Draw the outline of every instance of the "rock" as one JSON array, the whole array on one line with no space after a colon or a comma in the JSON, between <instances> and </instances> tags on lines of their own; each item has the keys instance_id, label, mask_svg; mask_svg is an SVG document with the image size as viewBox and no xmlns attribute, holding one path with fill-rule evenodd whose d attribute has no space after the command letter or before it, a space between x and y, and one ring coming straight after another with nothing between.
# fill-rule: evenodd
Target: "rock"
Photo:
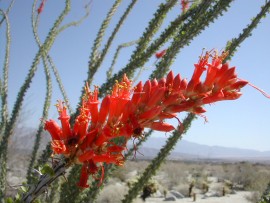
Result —
<instances>
[{"instance_id":1,"label":"rock","mask_svg":"<svg viewBox=\"0 0 270 203\"><path fill-rule=\"evenodd\" d=\"M177 201L177 199L174 195L170 195L163 200L164 201Z\"/></svg>"},{"instance_id":2,"label":"rock","mask_svg":"<svg viewBox=\"0 0 270 203\"><path fill-rule=\"evenodd\" d=\"M157 190L153 195L155 197L163 198L165 196L159 191L161 190Z\"/></svg>"},{"instance_id":3,"label":"rock","mask_svg":"<svg viewBox=\"0 0 270 203\"><path fill-rule=\"evenodd\" d=\"M171 189L170 193L177 198L180 199L184 198L185 196L179 192L172 190Z\"/></svg>"},{"instance_id":4,"label":"rock","mask_svg":"<svg viewBox=\"0 0 270 203\"><path fill-rule=\"evenodd\" d=\"M244 185L238 184L234 185L233 186L234 191L235 190L244 191Z\"/></svg>"},{"instance_id":5,"label":"rock","mask_svg":"<svg viewBox=\"0 0 270 203\"><path fill-rule=\"evenodd\" d=\"M206 192L202 198L203 199L205 199L211 197L219 197L220 195L216 192L207 192L207 194Z\"/></svg>"}]
</instances>

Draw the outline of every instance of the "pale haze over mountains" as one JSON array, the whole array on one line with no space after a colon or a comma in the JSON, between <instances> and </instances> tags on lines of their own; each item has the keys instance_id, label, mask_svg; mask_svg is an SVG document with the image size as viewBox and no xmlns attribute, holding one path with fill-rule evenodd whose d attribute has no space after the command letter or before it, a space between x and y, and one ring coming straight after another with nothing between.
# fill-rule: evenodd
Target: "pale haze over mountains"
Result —
<instances>
[{"instance_id":1,"label":"pale haze over mountains","mask_svg":"<svg viewBox=\"0 0 270 203\"><path fill-rule=\"evenodd\" d=\"M180 140L175 147L173 152L171 154L170 158L173 159L219 159L246 160L257 161L255 160L261 161L265 160L266 161L270 160L270 151L262 151L246 149L232 148L228 147L214 146L203 145L188 141L184 140ZM147 158L153 157L157 154L159 150L165 143L167 138L157 137L151 137L145 142L139 152L143 154L143 157ZM136 154L140 157L139 153Z\"/></svg>"},{"instance_id":2,"label":"pale haze over mountains","mask_svg":"<svg viewBox=\"0 0 270 203\"><path fill-rule=\"evenodd\" d=\"M189 160L187 159L196 160L219 160L217 159L235 160L239 161L242 160L259 161L261 162L266 161L270 161L270 151L262 151L247 149L232 148L228 147L203 145L192 142L187 141L183 139L178 142L170 156L170 159L181 160ZM150 159L155 157L159 151L159 150L165 143L168 137L156 137L152 136L141 146L136 154L136 158ZM20 136L14 136L12 140L12 148L24 150L31 152L34 141L35 132L33 129L29 129L23 131L23 134L20 130ZM41 148L44 149L50 139L50 137L47 133L43 133L42 138ZM129 144L129 148L131 148L133 144L131 141Z\"/></svg>"}]
</instances>

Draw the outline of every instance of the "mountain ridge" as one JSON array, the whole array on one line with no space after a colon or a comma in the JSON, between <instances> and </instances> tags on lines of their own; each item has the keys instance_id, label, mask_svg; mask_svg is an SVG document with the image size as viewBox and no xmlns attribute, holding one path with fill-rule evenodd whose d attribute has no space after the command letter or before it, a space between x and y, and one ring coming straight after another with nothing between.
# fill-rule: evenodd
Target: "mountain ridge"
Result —
<instances>
[{"instance_id":1,"label":"mountain ridge","mask_svg":"<svg viewBox=\"0 0 270 203\"><path fill-rule=\"evenodd\" d=\"M207 160L225 159L238 160L244 160L261 161L265 160L270 162L270 151L262 151L250 149L243 149L232 147L216 146L212 146L200 144L192 142L182 139L176 145L169 158L172 159L193 159L200 160L200 159ZM151 159L155 157L159 151L165 144L168 137L155 137L153 136L148 138L138 150L137 157ZM20 136L13 136L12 141L12 148L16 150L16 149L27 150L30 154L35 138L35 129L29 129L24 131L20 130L19 131ZM50 139L50 135L46 132L41 135L42 138L41 143L41 150L44 149ZM130 140L128 149L133 146L133 142ZM139 154L143 154L143 156Z\"/></svg>"},{"instance_id":2,"label":"mountain ridge","mask_svg":"<svg viewBox=\"0 0 270 203\"><path fill-rule=\"evenodd\" d=\"M262 151L251 149L244 149L232 147L216 146L211 146L207 145L199 144L182 139L176 145L171 153L171 157L177 158L177 156L182 157L186 156L187 157L191 157L194 159L235 159L242 160L240 159L247 160L270 160L270 151ZM154 137L150 137L142 146L139 150L144 150L144 152L147 148L149 152L150 148L154 154L153 150L158 150L163 147L165 143L167 138Z\"/></svg>"}]
</instances>

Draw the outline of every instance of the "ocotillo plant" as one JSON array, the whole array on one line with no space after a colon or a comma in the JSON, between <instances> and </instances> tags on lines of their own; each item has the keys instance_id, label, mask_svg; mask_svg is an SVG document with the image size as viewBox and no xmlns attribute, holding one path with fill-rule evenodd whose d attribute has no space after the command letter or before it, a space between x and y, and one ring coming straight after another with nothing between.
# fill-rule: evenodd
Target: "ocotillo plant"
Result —
<instances>
[{"instance_id":1,"label":"ocotillo plant","mask_svg":"<svg viewBox=\"0 0 270 203\"><path fill-rule=\"evenodd\" d=\"M60 8L61 4L57 2L46 0L33 0L32 9L30 13L32 27L33 39L37 46L35 56L23 83L18 91L14 106L10 106L8 99L10 89L9 82L9 69L10 61L14 60L10 54L10 50L12 43L12 23L9 18L15 6L19 3L12 0L4 7L0 6L1 19L0 24L0 29L5 32L5 39L1 40L4 52L3 69L0 84L1 99L0 140L0 202L94 202L103 186L104 181L110 176L111 172L124 164L127 157L135 153L140 146L146 139L157 131L170 134L167 142L124 197L123 202L131 202L136 198L170 153L183 134L187 132L193 120L198 116L206 119L205 113L207 104L211 104L226 100L238 100L242 94L241 89L247 85L255 86L236 73L236 68L229 65L228 60L232 58L240 44L249 37L262 18L266 16L270 6L270 1L266 1L257 14L238 36L228 40L224 47L224 51L206 50L200 55L199 60L195 59L195 67L191 79L183 78L182 70L170 71L181 50L186 47L204 30L230 8L232 0L197 0L193 1L183 0L165 0L151 3L155 6L153 15L141 36L118 44L111 61L109 56L114 43L119 35L120 31L128 26L136 27L138 12L136 5L143 2L136 0L125 1L117 0L113 1L91 45L85 81L77 81L72 77L68 82L83 84L74 111L68 98L68 93L58 71L53 54L52 47L56 46L64 32L70 28L95 19L91 14L97 2L93 0L84 5L85 10L80 19L69 18L69 14L78 2L65 1L46 37L38 33L42 26L42 18L47 17L46 8L49 4ZM37 69L41 61L44 68L46 84L46 93L44 98L39 98L39 103L44 102L33 147L24 183L18 187L17 195L8 198L6 192L8 185L7 174L8 148L16 127L18 118L21 112L26 93L33 88L32 82L36 76ZM52 101L52 95L56 91L53 85L52 75L54 75L60 89L56 106L60 124L54 119L48 119L49 111ZM120 57L120 49L127 50L130 46L135 48L122 69L117 69L116 65ZM44 129L52 138L39 157L38 151L41 144L41 137ZM103 81L97 86L93 85L100 72L108 72L102 75ZM133 24L125 25L131 15L136 16ZM134 147L128 150L127 142L134 139ZM122 10L118 20L114 20L120 6ZM105 61L110 61L106 71L102 70ZM144 70L150 71L148 81L143 74ZM179 112L188 114L184 120L180 119ZM66 181L61 181L58 177L65 177ZM176 15L170 11L177 9ZM59 100L62 93L63 101ZM171 123L173 119L177 124ZM263 91L255 87L267 96ZM111 34L106 36L110 30Z\"/></svg>"}]
</instances>

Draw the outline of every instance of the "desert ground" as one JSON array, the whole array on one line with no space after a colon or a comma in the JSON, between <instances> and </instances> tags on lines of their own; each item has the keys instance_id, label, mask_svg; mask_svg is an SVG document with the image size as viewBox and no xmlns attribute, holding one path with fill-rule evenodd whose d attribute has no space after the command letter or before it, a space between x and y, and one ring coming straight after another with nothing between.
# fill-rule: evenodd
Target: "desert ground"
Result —
<instances>
[{"instance_id":1,"label":"desert ground","mask_svg":"<svg viewBox=\"0 0 270 203\"><path fill-rule=\"evenodd\" d=\"M143 201L141 197L142 192L134 202L138 203L170 202L181 203L193 202L212 203L253 203L257 202L270 180L270 164L243 162L214 162L210 160L208 161L166 161L150 182L154 188L152 194ZM105 186L101 192L97 200L98 203L117 203L121 201L128 190L130 185L140 176L149 163L149 160L140 160L136 159L127 161L125 165L114 172L112 176L108 180L104 182ZM10 158L8 173L8 180L10 187L8 187L8 193L12 195L17 191L13 186L19 185L23 180L25 173L24 166L27 162L27 156L22 157L17 155Z\"/></svg>"},{"instance_id":2,"label":"desert ground","mask_svg":"<svg viewBox=\"0 0 270 203\"><path fill-rule=\"evenodd\" d=\"M269 181L270 179L270 166L258 163L242 162L199 162L167 161L161 168L157 174L150 182L151 187L155 187L153 192L144 202L139 195L135 202L136 203L172 202L179 203L195 202L210 203L248 203L257 202ZM125 166L116 171L106 184L98 199L98 203L107 202L120 202L124 195L127 191L129 186L142 172L149 162L147 161L137 161L128 161Z\"/></svg>"},{"instance_id":3,"label":"desert ground","mask_svg":"<svg viewBox=\"0 0 270 203\"><path fill-rule=\"evenodd\" d=\"M250 203L250 202L247 198L251 196L253 194L250 192L246 191L243 191L239 192L235 193L237 194L227 195L223 197L214 197L204 198L204 195L198 195L196 200L195 202L202 203ZM175 203L187 203L194 202L193 200L192 198L188 198L178 199L175 201L165 201L165 199L163 198L155 198L151 197L144 202L149 203L162 202Z\"/></svg>"}]
</instances>

